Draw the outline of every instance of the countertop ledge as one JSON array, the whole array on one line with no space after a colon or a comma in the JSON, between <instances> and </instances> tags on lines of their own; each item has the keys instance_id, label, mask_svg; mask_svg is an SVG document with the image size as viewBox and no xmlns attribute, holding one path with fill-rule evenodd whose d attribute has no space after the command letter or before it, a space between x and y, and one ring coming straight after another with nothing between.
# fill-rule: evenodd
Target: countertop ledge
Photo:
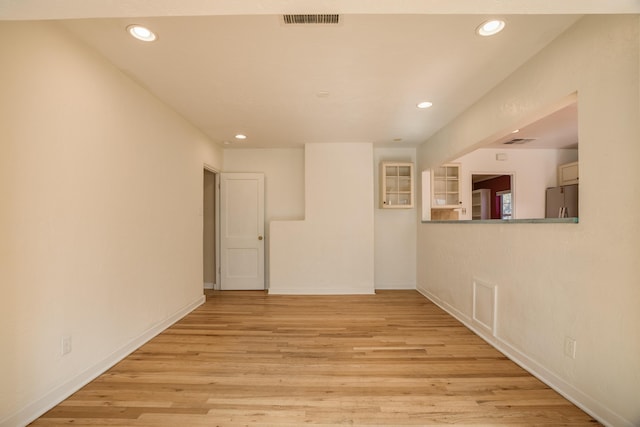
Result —
<instances>
[{"instance_id":1,"label":"countertop ledge","mask_svg":"<svg viewBox=\"0 0 640 427\"><path fill-rule=\"evenodd\" d=\"M549 218L527 219L522 219L500 220L501 219L486 220L422 220L421 223L426 224L556 224L558 223L575 224L579 223L579 217L571 217L569 218Z\"/></svg>"}]
</instances>

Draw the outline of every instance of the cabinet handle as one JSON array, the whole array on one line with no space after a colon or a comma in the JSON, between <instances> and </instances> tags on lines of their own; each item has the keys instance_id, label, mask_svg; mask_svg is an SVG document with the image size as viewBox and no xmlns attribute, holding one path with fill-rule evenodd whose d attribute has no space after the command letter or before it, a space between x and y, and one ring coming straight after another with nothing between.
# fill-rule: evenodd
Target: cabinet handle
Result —
<instances>
[{"instance_id":1,"label":"cabinet handle","mask_svg":"<svg viewBox=\"0 0 640 427\"><path fill-rule=\"evenodd\" d=\"M259 241L263 240L263 236L261 235L260 235L258 236L258 240L261 240Z\"/></svg>"}]
</instances>

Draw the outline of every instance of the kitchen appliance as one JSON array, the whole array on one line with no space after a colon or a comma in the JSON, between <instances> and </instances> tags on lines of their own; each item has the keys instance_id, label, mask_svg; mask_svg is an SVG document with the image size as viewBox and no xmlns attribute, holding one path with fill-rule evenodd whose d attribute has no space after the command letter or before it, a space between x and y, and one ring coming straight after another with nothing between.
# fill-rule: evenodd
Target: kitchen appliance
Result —
<instances>
[{"instance_id":1,"label":"kitchen appliance","mask_svg":"<svg viewBox=\"0 0 640 427\"><path fill-rule=\"evenodd\" d=\"M568 185L549 188L546 189L546 211L545 218L579 217L578 208L578 184L574 184L572 185Z\"/></svg>"}]
</instances>

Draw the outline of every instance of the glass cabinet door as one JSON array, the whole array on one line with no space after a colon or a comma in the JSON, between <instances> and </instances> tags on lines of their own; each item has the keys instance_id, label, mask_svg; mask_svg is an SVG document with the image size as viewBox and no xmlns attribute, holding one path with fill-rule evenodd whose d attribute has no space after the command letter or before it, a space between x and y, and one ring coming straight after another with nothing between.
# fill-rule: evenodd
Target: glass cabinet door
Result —
<instances>
[{"instance_id":1,"label":"glass cabinet door","mask_svg":"<svg viewBox=\"0 0 640 427\"><path fill-rule=\"evenodd\" d=\"M400 163L382 162L380 170L381 184L381 190L380 197L381 201L380 208L413 208L413 163Z\"/></svg>"},{"instance_id":2,"label":"glass cabinet door","mask_svg":"<svg viewBox=\"0 0 640 427\"><path fill-rule=\"evenodd\" d=\"M459 180L460 168L458 164L445 164L433 170L432 185L432 208L449 208L459 207L460 203L459 184Z\"/></svg>"}]
</instances>

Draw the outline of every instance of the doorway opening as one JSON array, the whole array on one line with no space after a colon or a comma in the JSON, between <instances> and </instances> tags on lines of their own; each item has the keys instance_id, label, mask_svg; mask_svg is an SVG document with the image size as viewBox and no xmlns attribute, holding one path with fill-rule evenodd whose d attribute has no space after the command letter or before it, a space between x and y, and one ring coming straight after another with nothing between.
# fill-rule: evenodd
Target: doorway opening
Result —
<instances>
[{"instance_id":1,"label":"doorway opening","mask_svg":"<svg viewBox=\"0 0 640 427\"><path fill-rule=\"evenodd\" d=\"M212 289L219 290L218 269L217 255L218 251L217 238L217 204L217 198L218 194L217 189L217 173L205 168L203 179L203 283L204 289Z\"/></svg>"},{"instance_id":2,"label":"doorway opening","mask_svg":"<svg viewBox=\"0 0 640 427\"><path fill-rule=\"evenodd\" d=\"M472 174L472 190L480 196L482 196L482 201L480 202L483 206L481 217L475 217L472 219L510 219L514 218L513 211L514 213L515 205L513 198L513 179L512 175L489 174Z\"/></svg>"}]
</instances>

